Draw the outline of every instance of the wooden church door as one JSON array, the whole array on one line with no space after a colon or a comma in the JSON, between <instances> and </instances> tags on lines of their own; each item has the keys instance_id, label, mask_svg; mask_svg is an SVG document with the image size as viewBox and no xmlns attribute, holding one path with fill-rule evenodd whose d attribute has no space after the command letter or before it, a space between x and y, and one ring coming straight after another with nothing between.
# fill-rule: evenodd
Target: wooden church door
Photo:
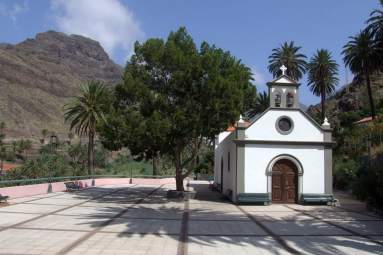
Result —
<instances>
[{"instance_id":1,"label":"wooden church door","mask_svg":"<svg viewBox=\"0 0 383 255\"><path fill-rule=\"evenodd\" d=\"M272 174L272 202L279 203L295 203L297 199L297 169L294 163L286 159L282 159L275 163L273 167Z\"/></svg>"}]
</instances>

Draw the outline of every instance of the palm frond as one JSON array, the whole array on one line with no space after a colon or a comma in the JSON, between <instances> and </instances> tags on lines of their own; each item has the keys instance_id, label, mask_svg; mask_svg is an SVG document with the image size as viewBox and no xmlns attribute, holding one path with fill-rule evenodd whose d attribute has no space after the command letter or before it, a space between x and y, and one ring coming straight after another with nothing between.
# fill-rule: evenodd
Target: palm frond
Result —
<instances>
[{"instance_id":1,"label":"palm frond","mask_svg":"<svg viewBox=\"0 0 383 255\"><path fill-rule=\"evenodd\" d=\"M287 68L287 75L296 80L298 80L302 77L306 70L306 57L304 54L300 53L301 47L295 46L293 41L289 42L285 42L278 48L272 49L272 53L269 57L269 64L268 68L269 72L274 76L272 77L277 77L281 75L280 67L284 64Z\"/></svg>"},{"instance_id":2,"label":"palm frond","mask_svg":"<svg viewBox=\"0 0 383 255\"><path fill-rule=\"evenodd\" d=\"M314 95L318 96L322 95L323 91L326 95L328 95L334 92L336 86L339 82L338 75L338 64L333 60L330 52L324 49L320 49L316 53L311 59L307 66L308 72L308 85L310 89Z\"/></svg>"},{"instance_id":3,"label":"palm frond","mask_svg":"<svg viewBox=\"0 0 383 255\"><path fill-rule=\"evenodd\" d=\"M105 86L100 82L96 81L92 81L87 83L80 86L80 95L73 98L73 100L64 106L65 114L64 113L65 122L70 122L70 130L74 130L78 135L85 135L90 132L95 133L96 125L101 122L106 121L105 115L104 114L108 106L107 101L109 93Z\"/></svg>"}]
</instances>

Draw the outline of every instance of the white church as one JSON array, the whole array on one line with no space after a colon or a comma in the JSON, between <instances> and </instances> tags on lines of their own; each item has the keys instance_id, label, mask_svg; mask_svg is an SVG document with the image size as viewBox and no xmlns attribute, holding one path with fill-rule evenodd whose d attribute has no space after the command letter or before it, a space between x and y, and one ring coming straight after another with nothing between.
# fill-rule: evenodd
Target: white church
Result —
<instances>
[{"instance_id":1,"label":"white church","mask_svg":"<svg viewBox=\"0 0 383 255\"><path fill-rule=\"evenodd\" d=\"M286 75L286 66L281 66L282 75L268 84L270 99L270 107L265 111L247 122L240 118L233 128L221 133L216 138L215 147L214 186L236 203L278 203L333 202L332 189L332 147L334 143L332 139L332 130L326 119L321 126L300 108L299 99L299 84L291 78Z\"/></svg>"}]
</instances>

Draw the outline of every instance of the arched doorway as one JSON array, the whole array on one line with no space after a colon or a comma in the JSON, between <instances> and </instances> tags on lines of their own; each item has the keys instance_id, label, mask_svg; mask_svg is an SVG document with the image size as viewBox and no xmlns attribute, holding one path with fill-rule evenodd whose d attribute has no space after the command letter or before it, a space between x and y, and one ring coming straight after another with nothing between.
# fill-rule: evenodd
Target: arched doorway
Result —
<instances>
[{"instance_id":1,"label":"arched doorway","mask_svg":"<svg viewBox=\"0 0 383 255\"><path fill-rule=\"evenodd\" d=\"M296 203L298 198L298 169L295 163L288 159L280 159L273 165L272 170L272 179L271 184L272 188L271 192L272 198L272 202L277 203Z\"/></svg>"}]
</instances>

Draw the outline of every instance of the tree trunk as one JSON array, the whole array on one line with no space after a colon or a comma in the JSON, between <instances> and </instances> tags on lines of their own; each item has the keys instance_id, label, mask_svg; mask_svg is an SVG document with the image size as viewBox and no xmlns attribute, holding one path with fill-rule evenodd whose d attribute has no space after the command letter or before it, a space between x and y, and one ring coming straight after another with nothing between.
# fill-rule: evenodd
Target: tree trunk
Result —
<instances>
[{"instance_id":1,"label":"tree trunk","mask_svg":"<svg viewBox=\"0 0 383 255\"><path fill-rule=\"evenodd\" d=\"M176 178L176 190L179 191L184 191L183 180L184 178L182 174L181 156L181 151L183 151L179 148L177 148L175 152L175 159L176 175L175 180Z\"/></svg>"},{"instance_id":2,"label":"tree trunk","mask_svg":"<svg viewBox=\"0 0 383 255\"><path fill-rule=\"evenodd\" d=\"M152 171L153 176L157 176L158 175L156 163L157 156L155 154L152 159L152 163L153 173Z\"/></svg>"},{"instance_id":3,"label":"tree trunk","mask_svg":"<svg viewBox=\"0 0 383 255\"><path fill-rule=\"evenodd\" d=\"M200 162L199 152L202 144L202 137L200 140L196 142L196 147L194 151L195 155L195 161L194 168L198 166Z\"/></svg>"},{"instance_id":4,"label":"tree trunk","mask_svg":"<svg viewBox=\"0 0 383 255\"><path fill-rule=\"evenodd\" d=\"M325 117L326 119L325 104L325 98L326 100L325 90L323 89L322 88L321 99L322 115L322 122L323 124Z\"/></svg>"},{"instance_id":5,"label":"tree trunk","mask_svg":"<svg viewBox=\"0 0 383 255\"><path fill-rule=\"evenodd\" d=\"M374 121L376 117L375 105L374 104L374 100L372 94L371 85L370 76L368 71L366 71L365 76L366 82L368 93L369 100L370 104L371 116Z\"/></svg>"},{"instance_id":6,"label":"tree trunk","mask_svg":"<svg viewBox=\"0 0 383 255\"><path fill-rule=\"evenodd\" d=\"M94 161L93 157L94 157L93 153L94 141L94 134L93 132L89 132L88 150L88 174L93 176L94 165Z\"/></svg>"}]
</instances>

